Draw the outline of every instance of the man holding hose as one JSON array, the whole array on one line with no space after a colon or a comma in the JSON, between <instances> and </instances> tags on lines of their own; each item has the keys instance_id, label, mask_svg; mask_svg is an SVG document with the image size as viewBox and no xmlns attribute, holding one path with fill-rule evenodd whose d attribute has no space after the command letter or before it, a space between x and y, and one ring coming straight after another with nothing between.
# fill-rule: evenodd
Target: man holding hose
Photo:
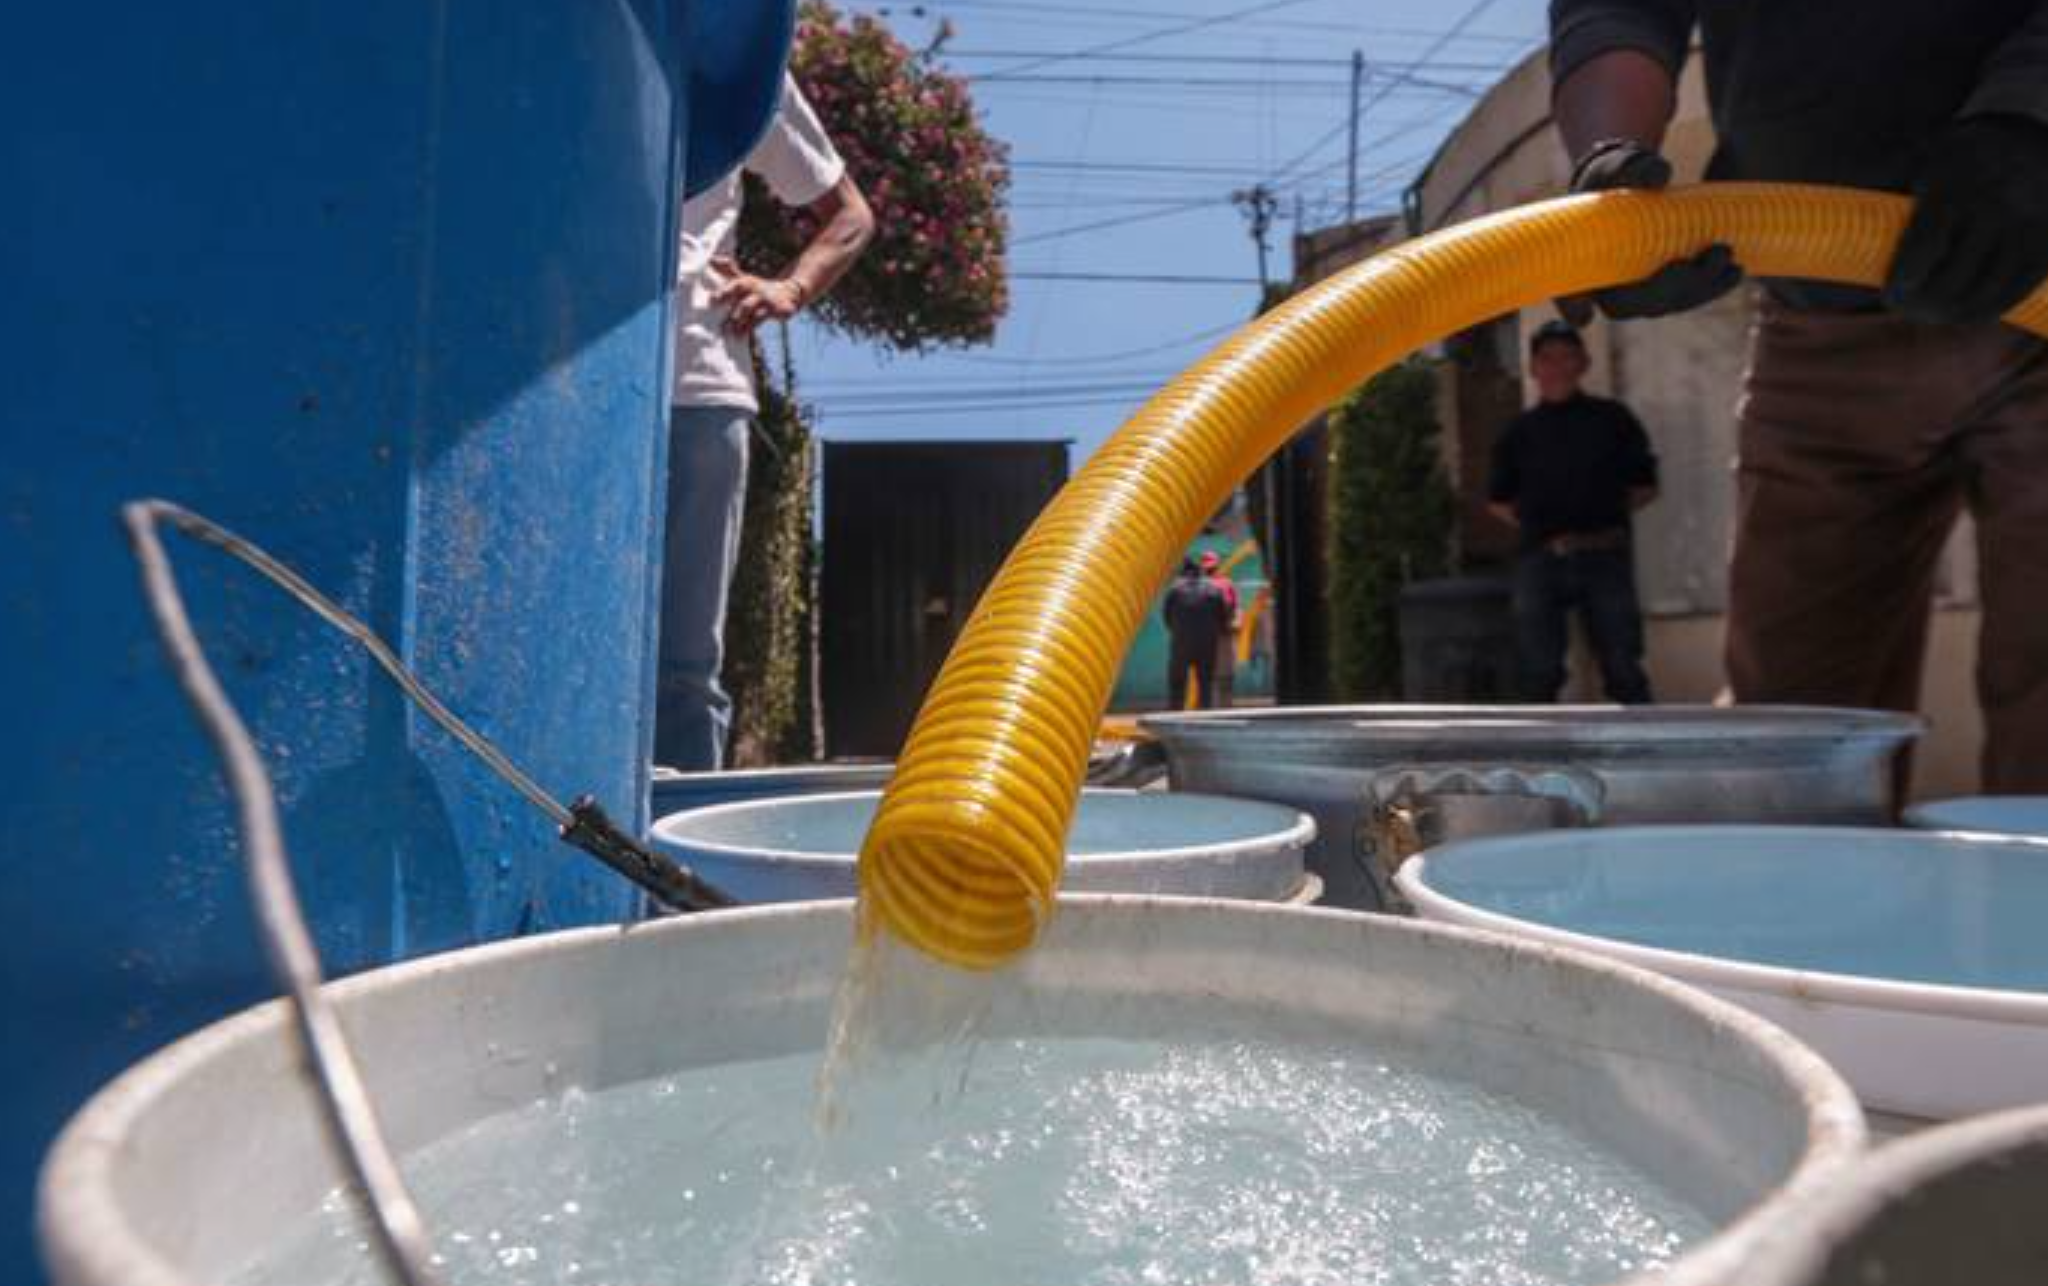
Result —
<instances>
[{"instance_id":1,"label":"man holding hose","mask_svg":"<svg viewBox=\"0 0 2048 1286\"><path fill-rule=\"evenodd\" d=\"M1985 719L1984 788L1994 793L2048 792L2048 345L1997 321L2048 275L2048 0L1953 0L1948 5L1852 3L1836 0L1551 0L1554 115L1574 162L1573 190L1664 187L1671 170L1657 151L1675 106L1675 85L1697 22L1718 149L1707 178L1842 185L1912 194L1917 203L1881 291L1802 281L1766 280L1738 415L1740 463L1726 648L1727 675L1737 700L1916 709L1938 556L1965 505L1977 521L1982 619L1976 684ZM1612 318L1655 316L1697 307L1734 289L1743 271L1723 246L1591 299Z\"/></svg>"}]
</instances>

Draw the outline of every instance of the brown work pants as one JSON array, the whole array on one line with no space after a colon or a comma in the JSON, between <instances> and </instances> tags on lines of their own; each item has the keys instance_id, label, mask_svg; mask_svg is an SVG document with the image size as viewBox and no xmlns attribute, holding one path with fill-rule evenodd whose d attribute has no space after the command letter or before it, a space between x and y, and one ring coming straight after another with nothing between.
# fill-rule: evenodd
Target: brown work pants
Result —
<instances>
[{"instance_id":1,"label":"brown work pants","mask_svg":"<svg viewBox=\"0 0 2048 1286\"><path fill-rule=\"evenodd\" d=\"M1977 523L1982 621L1976 679L1985 722L1984 789L1997 793L2048 793L2048 344L2001 325L1938 328L1885 313L1818 315L1766 302L1758 319L1741 407L1737 530L1731 576L1726 663L1735 699L1914 710L1918 700L1938 558L1965 505Z\"/></svg>"}]
</instances>

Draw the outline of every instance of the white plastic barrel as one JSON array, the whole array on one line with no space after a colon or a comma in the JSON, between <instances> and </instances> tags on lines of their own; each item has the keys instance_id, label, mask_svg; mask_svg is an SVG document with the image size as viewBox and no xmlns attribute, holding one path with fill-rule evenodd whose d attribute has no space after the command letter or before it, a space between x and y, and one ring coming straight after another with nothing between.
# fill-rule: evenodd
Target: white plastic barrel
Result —
<instances>
[{"instance_id":1,"label":"white plastic barrel","mask_svg":"<svg viewBox=\"0 0 2048 1286\"><path fill-rule=\"evenodd\" d=\"M1917 829L1961 831L2048 838L2048 796L1977 796L1928 801L1906 808L1903 818L1907 825Z\"/></svg>"},{"instance_id":2,"label":"white plastic barrel","mask_svg":"<svg viewBox=\"0 0 2048 1286\"><path fill-rule=\"evenodd\" d=\"M1067 891L1217 897L1272 901L1303 899L1310 886L1304 855L1317 834L1313 819L1287 806L1211 795L1090 789L1083 792L1069 835L1063 886ZM735 802L666 816L653 828L653 844L744 904L829 899L856 895L856 855L879 805L879 790Z\"/></svg>"},{"instance_id":3,"label":"white plastic barrel","mask_svg":"<svg viewBox=\"0 0 2048 1286\"><path fill-rule=\"evenodd\" d=\"M1842 1070L1869 1108L1892 1116L1938 1120L2048 1100L2048 843L1992 836L1859 828L1718 826L1554 831L1445 844L1404 867L1396 881L1425 919L1506 932L1606 954L1706 988L1786 1027Z\"/></svg>"}]
</instances>

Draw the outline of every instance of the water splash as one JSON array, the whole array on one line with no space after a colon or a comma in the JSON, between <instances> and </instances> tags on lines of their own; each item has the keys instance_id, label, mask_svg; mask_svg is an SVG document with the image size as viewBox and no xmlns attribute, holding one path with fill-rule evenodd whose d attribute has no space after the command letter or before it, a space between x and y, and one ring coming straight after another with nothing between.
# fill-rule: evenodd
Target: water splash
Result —
<instances>
[{"instance_id":1,"label":"water splash","mask_svg":"<svg viewBox=\"0 0 2048 1286\"><path fill-rule=\"evenodd\" d=\"M975 1050L998 998L1017 993L1015 969L970 972L931 959L870 920L864 903L847 963L835 996L826 1047L816 1086L814 1123L822 1141L844 1130L867 1089L883 1087L893 1100L906 1084L924 1088L930 1109L939 1110L963 1096L972 1073Z\"/></svg>"}]
</instances>

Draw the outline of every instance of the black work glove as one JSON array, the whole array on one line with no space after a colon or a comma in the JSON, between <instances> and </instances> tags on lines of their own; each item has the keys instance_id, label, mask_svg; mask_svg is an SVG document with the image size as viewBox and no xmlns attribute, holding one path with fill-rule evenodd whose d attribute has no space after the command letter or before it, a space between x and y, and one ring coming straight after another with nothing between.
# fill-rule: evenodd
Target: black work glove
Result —
<instances>
[{"instance_id":1,"label":"black work glove","mask_svg":"<svg viewBox=\"0 0 2048 1286\"><path fill-rule=\"evenodd\" d=\"M1573 325L1582 326L1591 320L1593 306L1615 319L1661 316L1698 307L1727 294L1742 282L1743 272L1727 245L1716 243L1690 259L1673 261L1640 281L1558 301L1560 311ZM1670 183L1671 168L1667 160L1652 149L1630 140L1612 140L1597 144L1575 165L1570 191L1579 193L1628 188L1660 191Z\"/></svg>"},{"instance_id":2,"label":"black work glove","mask_svg":"<svg viewBox=\"0 0 2048 1286\"><path fill-rule=\"evenodd\" d=\"M1885 301L1897 311L1923 321L1972 322L1993 320L2023 300L2048 274L2048 126L2020 116L1986 115L1955 122L1937 139L1919 169L1914 183L1915 208L1897 249L1884 290Z\"/></svg>"}]
</instances>

